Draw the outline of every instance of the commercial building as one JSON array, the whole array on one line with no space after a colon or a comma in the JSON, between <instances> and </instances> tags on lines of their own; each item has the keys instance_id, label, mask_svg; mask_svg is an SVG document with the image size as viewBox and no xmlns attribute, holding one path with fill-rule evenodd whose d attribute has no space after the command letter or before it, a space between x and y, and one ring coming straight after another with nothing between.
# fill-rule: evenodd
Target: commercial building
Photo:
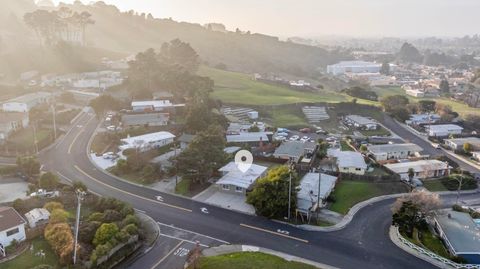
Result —
<instances>
[{"instance_id":1,"label":"commercial building","mask_svg":"<svg viewBox=\"0 0 480 269\"><path fill-rule=\"evenodd\" d=\"M164 126L168 124L170 117L169 113L143 113L141 114L126 114L122 115L122 122L123 126L127 127L132 126Z\"/></svg>"},{"instance_id":2,"label":"commercial building","mask_svg":"<svg viewBox=\"0 0 480 269\"><path fill-rule=\"evenodd\" d=\"M0 112L0 143L2 143L14 132L23 128L27 127L29 123L29 117L28 113L16 112L6 112L4 113Z\"/></svg>"},{"instance_id":3,"label":"commercial building","mask_svg":"<svg viewBox=\"0 0 480 269\"><path fill-rule=\"evenodd\" d=\"M377 129L378 125L376 121L369 118L357 115L349 115L344 118L344 122L348 125L356 127L354 128L369 130L373 130Z\"/></svg>"},{"instance_id":4,"label":"commercial building","mask_svg":"<svg viewBox=\"0 0 480 269\"><path fill-rule=\"evenodd\" d=\"M323 207L325 201L329 196L334 189L337 181L337 177L325 174L317 173L307 173L300 181L299 191L297 193L297 212L308 215L309 213L314 212L319 208Z\"/></svg>"},{"instance_id":5,"label":"commercial building","mask_svg":"<svg viewBox=\"0 0 480 269\"><path fill-rule=\"evenodd\" d=\"M341 61L339 63L327 66L327 73L334 75L342 75L346 73L379 73L383 64L379 63L362 61ZM396 66L390 63L390 71L395 71Z\"/></svg>"},{"instance_id":6,"label":"commercial building","mask_svg":"<svg viewBox=\"0 0 480 269\"><path fill-rule=\"evenodd\" d=\"M10 207L0 207L0 255L4 255L4 248L10 245L12 241L16 240L18 242L23 242L26 238L25 229L25 225L26 221L22 217L16 210Z\"/></svg>"},{"instance_id":7,"label":"commercial building","mask_svg":"<svg viewBox=\"0 0 480 269\"><path fill-rule=\"evenodd\" d=\"M388 169L394 173L398 174L402 180L409 181L408 171L413 168L414 174L413 179L425 179L441 177L445 176L449 174L451 168L448 163L437 160L418 160L420 161L407 162L403 162L383 165Z\"/></svg>"},{"instance_id":8,"label":"commercial building","mask_svg":"<svg viewBox=\"0 0 480 269\"><path fill-rule=\"evenodd\" d=\"M136 149L141 152L147 151L151 149L158 148L165 146L174 142L175 135L169 132L162 131L162 132L151 133L143 135L121 139L121 144L118 148L122 151L128 149Z\"/></svg>"},{"instance_id":9,"label":"commercial building","mask_svg":"<svg viewBox=\"0 0 480 269\"><path fill-rule=\"evenodd\" d=\"M184 104L174 104L169 100L153 100L151 101L133 101L131 104L132 110L135 112L142 112L159 111L163 111L174 108L179 107L183 107L186 105Z\"/></svg>"},{"instance_id":10,"label":"commercial building","mask_svg":"<svg viewBox=\"0 0 480 269\"><path fill-rule=\"evenodd\" d=\"M446 145L453 150L462 150L464 145L466 144L470 144L473 148L474 152L480 150L480 138L476 137L467 137L465 138L445 139L444 141L445 145Z\"/></svg>"},{"instance_id":11,"label":"commercial building","mask_svg":"<svg viewBox=\"0 0 480 269\"><path fill-rule=\"evenodd\" d=\"M444 124L442 125L428 125L426 128L427 131L429 136L436 137L446 137L450 135L458 135L462 133L463 129L464 128L457 125L451 124Z\"/></svg>"},{"instance_id":12,"label":"commercial building","mask_svg":"<svg viewBox=\"0 0 480 269\"><path fill-rule=\"evenodd\" d=\"M274 157L282 159L289 160L293 162L298 162L301 158L305 156L308 158L315 152L316 148L316 143L307 141L306 142L298 141L285 141L276 149L273 155Z\"/></svg>"},{"instance_id":13,"label":"commercial building","mask_svg":"<svg viewBox=\"0 0 480 269\"><path fill-rule=\"evenodd\" d=\"M436 211L434 218L434 227L442 239L446 247L451 254L465 259L470 264L480 264L480 228L477 223L475 223L469 214L448 209L449 210L442 210Z\"/></svg>"},{"instance_id":14,"label":"commercial building","mask_svg":"<svg viewBox=\"0 0 480 269\"><path fill-rule=\"evenodd\" d=\"M25 217L28 222L30 228L34 228L41 225L48 223L48 221L50 217L50 213L47 209L43 208L35 208L25 214Z\"/></svg>"},{"instance_id":15,"label":"commercial building","mask_svg":"<svg viewBox=\"0 0 480 269\"><path fill-rule=\"evenodd\" d=\"M412 143L408 143L404 144L395 144L373 145L369 145L368 150L369 154L377 161L397 160L402 159L407 159L416 155L423 150L420 146Z\"/></svg>"},{"instance_id":16,"label":"commercial building","mask_svg":"<svg viewBox=\"0 0 480 269\"><path fill-rule=\"evenodd\" d=\"M237 193L245 195L247 190L254 184L257 179L264 176L268 168L260 165L252 164L248 170L244 172L240 171L237 166L235 162L231 162L219 169L223 176L215 183L221 190L226 192Z\"/></svg>"},{"instance_id":17,"label":"commercial building","mask_svg":"<svg viewBox=\"0 0 480 269\"><path fill-rule=\"evenodd\" d=\"M28 112L32 108L40 104L49 102L52 98L52 94L47 92L35 92L37 93L32 93L24 95L8 100L2 104L3 111L8 112Z\"/></svg>"},{"instance_id":18,"label":"commercial building","mask_svg":"<svg viewBox=\"0 0 480 269\"><path fill-rule=\"evenodd\" d=\"M360 175L364 175L367 169L367 165L364 158L362 154L358 152L348 151L333 150L329 150L328 155L336 159L336 164L340 173L347 173Z\"/></svg>"}]
</instances>

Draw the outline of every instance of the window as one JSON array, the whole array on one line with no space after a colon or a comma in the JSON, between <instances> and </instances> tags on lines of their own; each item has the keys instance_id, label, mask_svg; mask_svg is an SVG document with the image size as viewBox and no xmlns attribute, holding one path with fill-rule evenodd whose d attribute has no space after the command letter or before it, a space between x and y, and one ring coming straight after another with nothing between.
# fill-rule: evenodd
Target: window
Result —
<instances>
[{"instance_id":1,"label":"window","mask_svg":"<svg viewBox=\"0 0 480 269\"><path fill-rule=\"evenodd\" d=\"M224 185L226 184L222 185L222 189L225 190L230 190L230 186L228 185Z\"/></svg>"},{"instance_id":2,"label":"window","mask_svg":"<svg viewBox=\"0 0 480 269\"><path fill-rule=\"evenodd\" d=\"M235 187L235 191L238 192L243 192L243 188L241 187L237 187L239 186Z\"/></svg>"},{"instance_id":3,"label":"window","mask_svg":"<svg viewBox=\"0 0 480 269\"><path fill-rule=\"evenodd\" d=\"M15 229L10 230L6 232L7 237L9 237L13 235L18 233L19 232L19 228L15 228Z\"/></svg>"},{"instance_id":4,"label":"window","mask_svg":"<svg viewBox=\"0 0 480 269\"><path fill-rule=\"evenodd\" d=\"M356 171L361 171L363 169L359 168L355 168Z\"/></svg>"}]
</instances>

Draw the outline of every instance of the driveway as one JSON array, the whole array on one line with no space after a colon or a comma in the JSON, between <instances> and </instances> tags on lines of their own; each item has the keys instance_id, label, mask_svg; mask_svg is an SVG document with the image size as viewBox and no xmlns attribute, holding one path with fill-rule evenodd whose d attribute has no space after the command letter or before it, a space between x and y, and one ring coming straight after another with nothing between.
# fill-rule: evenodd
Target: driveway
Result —
<instances>
[{"instance_id":1,"label":"driveway","mask_svg":"<svg viewBox=\"0 0 480 269\"><path fill-rule=\"evenodd\" d=\"M253 206L246 203L246 197L242 194L229 193L225 192L219 190L217 186L213 185L201 193L192 198L194 200L205 203L236 211L241 212L248 214L253 215L255 214L255 210Z\"/></svg>"}]
</instances>

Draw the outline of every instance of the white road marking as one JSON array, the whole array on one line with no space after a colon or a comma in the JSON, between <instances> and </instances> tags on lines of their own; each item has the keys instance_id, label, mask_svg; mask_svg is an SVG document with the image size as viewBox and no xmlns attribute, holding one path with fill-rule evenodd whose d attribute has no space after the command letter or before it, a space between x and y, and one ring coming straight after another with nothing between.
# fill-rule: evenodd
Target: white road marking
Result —
<instances>
[{"instance_id":1,"label":"white road marking","mask_svg":"<svg viewBox=\"0 0 480 269\"><path fill-rule=\"evenodd\" d=\"M285 230L277 229L277 232L283 234L289 235L289 232Z\"/></svg>"},{"instance_id":2,"label":"white road marking","mask_svg":"<svg viewBox=\"0 0 480 269\"><path fill-rule=\"evenodd\" d=\"M179 248L174 252L174 256L183 257L187 255L190 251L189 249L183 248Z\"/></svg>"},{"instance_id":3,"label":"white road marking","mask_svg":"<svg viewBox=\"0 0 480 269\"><path fill-rule=\"evenodd\" d=\"M155 269L157 267L168 257L179 247L181 247L179 246L185 242L181 241L172 249L172 250L155 264L151 267L151 269Z\"/></svg>"},{"instance_id":4,"label":"white road marking","mask_svg":"<svg viewBox=\"0 0 480 269\"><path fill-rule=\"evenodd\" d=\"M203 207L202 209L201 207L201 212L205 214L209 214L209 213L208 209Z\"/></svg>"},{"instance_id":5,"label":"white road marking","mask_svg":"<svg viewBox=\"0 0 480 269\"><path fill-rule=\"evenodd\" d=\"M156 200L162 202L164 201L163 197L159 195L157 197L156 195Z\"/></svg>"},{"instance_id":6,"label":"white road marking","mask_svg":"<svg viewBox=\"0 0 480 269\"><path fill-rule=\"evenodd\" d=\"M158 235L173 239L180 240L183 242L184 242L196 245L198 244L203 247L207 247L206 248L210 247L210 246L203 244L196 242L198 241L193 241L178 237L177 237L170 235L161 233Z\"/></svg>"},{"instance_id":7,"label":"white road marking","mask_svg":"<svg viewBox=\"0 0 480 269\"><path fill-rule=\"evenodd\" d=\"M157 224L168 227L172 228L186 232L192 233L198 235L214 240L218 241L225 244L230 244L229 242L216 238L202 234L192 231L191 231L184 229L173 226L175 225L170 225L162 223L157 221Z\"/></svg>"},{"instance_id":8,"label":"white road marking","mask_svg":"<svg viewBox=\"0 0 480 269\"><path fill-rule=\"evenodd\" d=\"M240 226L264 232L280 236L288 238L302 242L307 243L309 243L309 241L307 240L292 236L277 232L265 229L258 227L253 226L241 223Z\"/></svg>"}]
</instances>

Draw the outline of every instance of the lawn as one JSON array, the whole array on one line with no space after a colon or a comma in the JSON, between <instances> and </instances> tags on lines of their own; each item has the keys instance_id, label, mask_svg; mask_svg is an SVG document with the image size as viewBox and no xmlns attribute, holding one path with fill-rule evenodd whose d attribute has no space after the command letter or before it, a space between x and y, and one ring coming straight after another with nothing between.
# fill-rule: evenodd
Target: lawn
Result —
<instances>
[{"instance_id":1,"label":"lawn","mask_svg":"<svg viewBox=\"0 0 480 269\"><path fill-rule=\"evenodd\" d=\"M180 194L181 195L186 196L189 194L190 190L190 186L191 180L187 179L181 179L176 186L175 191L176 194Z\"/></svg>"},{"instance_id":2,"label":"lawn","mask_svg":"<svg viewBox=\"0 0 480 269\"><path fill-rule=\"evenodd\" d=\"M440 180L425 180L423 183L425 188L430 191L435 192L443 191L447 191L446 187L443 184Z\"/></svg>"},{"instance_id":3,"label":"lawn","mask_svg":"<svg viewBox=\"0 0 480 269\"><path fill-rule=\"evenodd\" d=\"M209 77L215 81L214 91L212 97L221 100L226 103L253 105L264 105L287 104L303 102L340 102L350 100L345 95L336 93L325 89L318 93L314 92L298 91L285 87L254 81L251 75L242 73L225 71L202 66L197 74Z\"/></svg>"},{"instance_id":4,"label":"lawn","mask_svg":"<svg viewBox=\"0 0 480 269\"><path fill-rule=\"evenodd\" d=\"M49 245L43 238L38 238L32 241L34 248L33 254L29 249L21 255L14 259L10 261L0 264L1 269L11 269L32 268L38 265L46 264L51 266L54 268L60 268L56 255L54 254ZM45 254L45 259L40 258L39 256L35 256L36 252L40 251L41 249Z\"/></svg>"},{"instance_id":5,"label":"lawn","mask_svg":"<svg viewBox=\"0 0 480 269\"><path fill-rule=\"evenodd\" d=\"M442 242L439 238L435 236L429 231L423 231L422 234L421 238L421 242L426 248L439 255L443 257L450 258L449 254L446 250Z\"/></svg>"},{"instance_id":6,"label":"lawn","mask_svg":"<svg viewBox=\"0 0 480 269\"><path fill-rule=\"evenodd\" d=\"M240 253L235 253L217 256L199 258L197 269L250 269L254 268L263 269L314 269L317 267L297 262L285 260L279 257L267 254L255 252L238 252Z\"/></svg>"},{"instance_id":7,"label":"lawn","mask_svg":"<svg viewBox=\"0 0 480 269\"><path fill-rule=\"evenodd\" d=\"M364 130L358 131L361 133L365 136L389 136L392 134L389 131L382 127L378 128L380 129L374 130Z\"/></svg>"},{"instance_id":8,"label":"lawn","mask_svg":"<svg viewBox=\"0 0 480 269\"><path fill-rule=\"evenodd\" d=\"M336 200L330 207L330 210L343 214L347 213L351 207L360 202L378 196L382 194L380 189L373 183L361 181L348 181L340 181L336 187L333 194Z\"/></svg>"}]
</instances>

